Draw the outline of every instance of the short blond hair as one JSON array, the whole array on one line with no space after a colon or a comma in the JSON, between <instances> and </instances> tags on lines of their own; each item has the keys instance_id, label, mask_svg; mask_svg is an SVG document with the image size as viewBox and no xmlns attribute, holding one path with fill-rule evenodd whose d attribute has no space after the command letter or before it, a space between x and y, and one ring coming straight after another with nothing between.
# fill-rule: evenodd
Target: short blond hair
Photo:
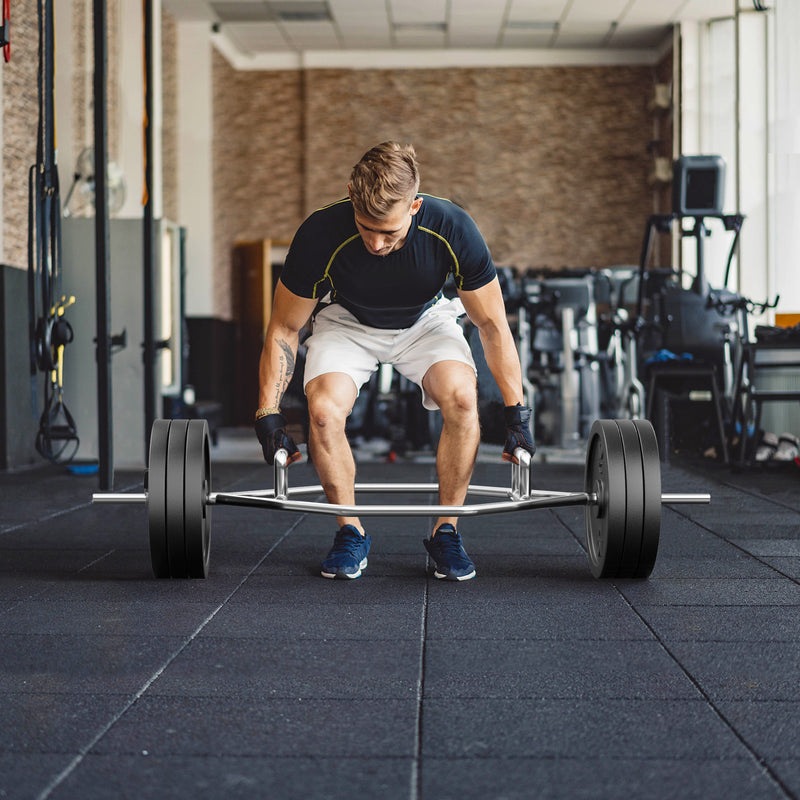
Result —
<instances>
[{"instance_id":1,"label":"short blond hair","mask_svg":"<svg viewBox=\"0 0 800 800\"><path fill-rule=\"evenodd\" d=\"M378 220L386 218L398 202L406 202L410 205L416 197L419 187L419 177L418 164L414 147L408 143L404 145L394 141L386 141L370 149L353 168L350 179L350 196L355 212L363 216Z\"/></svg>"}]
</instances>

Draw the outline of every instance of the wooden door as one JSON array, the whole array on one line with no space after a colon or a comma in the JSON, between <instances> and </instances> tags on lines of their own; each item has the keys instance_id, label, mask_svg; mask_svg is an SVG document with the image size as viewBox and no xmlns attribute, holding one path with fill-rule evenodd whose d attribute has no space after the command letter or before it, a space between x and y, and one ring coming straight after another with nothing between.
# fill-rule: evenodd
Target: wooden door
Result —
<instances>
[{"instance_id":1,"label":"wooden door","mask_svg":"<svg viewBox=\"0 0 800 800\"><path fill-rule=\"evenodd\" d=\"M232 269L233 291L233 308L235 324L235 357L234 424L238 426L252 426L258 402L258 371L259 359L271 310L274 287L278 275L273 275L270 240L259 240L234 244Z\"/></svg>"}]
</instances>

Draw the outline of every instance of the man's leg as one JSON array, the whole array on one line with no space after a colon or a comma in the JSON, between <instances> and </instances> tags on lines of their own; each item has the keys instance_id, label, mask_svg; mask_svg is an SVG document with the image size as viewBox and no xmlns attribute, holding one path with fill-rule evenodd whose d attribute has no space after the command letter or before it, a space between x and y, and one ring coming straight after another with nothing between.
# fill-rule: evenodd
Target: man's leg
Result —
<instances>
[{"instance_id":1,"label":"man's leg","mask_svg":"<svg viewBox=\"0 0 800 800\"><path fill-rule=\"evenodd\" d=\"M439 478L439 500L441 505L461 505L465 500L476 457L480 437L477 407L476 379L472 366L458 361L448 360L437 362L429 368L423 380L423 389L441 409L444 423L437 450L437 470ZM476 575L475 566L464 549L456 527L457 517L440 517L437 521L430 539L422 541L434 565L435 578L457 581L469 580Z\"/></svg>"},{"instance_id":2,"label":"man's leg","mask_svg":"<svg viewBox=\"0 0 800 800\"><path fill-rule=\"evenodd\" d=\"M475 373L470 365L457 361L448 360L437 362L429 368L423 379L423 387L440 408L443 416L443 427L437 451L437 469L439 481L439 501L441 505L460 505L464 502L476 459L480 438L477 404L477 389ZM442 517L437 520L434 530L438 529L440 525L449 523L456 527L457 517Z\"/></svg>"},{"instance_id":3,"label":"man's leg","mask_svg":"<svg viewBox=\"0 0 800 800\"><path fill-rule=\"evenodd\" d=\"M355 464L345 433L345 422L357 395L355 384L351 377L343 373L325 373L310 380L306 385L310 421L309 450L329 503L352 505L354 501ZM358 578L365 567L370 546L370 537L366 535L357 517L337 517L339 527L332 546L321 566L321 575L326 578Z\"/></svg>"},{"instance_id":4,"label":"man's leg","mask_svg":"<svg viewBox=\"0 0 800 800\"><path fill-rule=\"evenodd\" d=\"M305 387L308 404L310 425L309 438L309 451L329 503L350 505L354 504L355 463L345 432L346 419L352 408L357 396L357 389L350 375L339 372L324 373L311 380ZM337 517L338 526L353 525L363 534L363 528L357 517Z\"/></svg>"}]
</instances>

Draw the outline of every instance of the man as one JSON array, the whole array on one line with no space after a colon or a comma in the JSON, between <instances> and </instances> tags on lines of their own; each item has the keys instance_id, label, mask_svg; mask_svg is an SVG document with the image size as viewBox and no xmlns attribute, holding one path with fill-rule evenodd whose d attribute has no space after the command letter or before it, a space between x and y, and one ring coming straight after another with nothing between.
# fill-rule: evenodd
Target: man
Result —
<instances>
[{"instance_id":1,"label":"man","mask_svg":"<svg viewBox=\"0 0 800 800\"><path fill-rule=\"evenodd\" d=\"M272 464L278 447L287 448L290 464L302 456L287 433L279 405L293 373L299 333L315 311L312 333L307 343L304 385L309 411L309 450L329 503L354 506L355 463L345 433L345 423L362 386L380 363L389 363L421 387L424 407L442 409L443 427L437 451L440 505L463 505L480 443L475 365L457 318L465 311L479 330L488 365L504 398L507 436L503 460L512 460L516 446L535 452L530 430L530 409L523 407L520 365L490 253L473 220L454 203L419 193L418 165L413 147L389 141L370 149L352 170L347 198L314 212L300 227L292 242L275 292L273 309L260 360L260 394L255 426L267 462ZM371 540L357 517L336 517L339 527L333 546L321 566L326 578L357 578L366 566ZM458 581L473 578L476 570L462 545L455 517L438 518L432 536L423 543L435 564L435 577ZM452 301L443 298L441 288L451 272L460 296ZM317 312L322 297L330 302Z\"/></svg>"}]
</instances>

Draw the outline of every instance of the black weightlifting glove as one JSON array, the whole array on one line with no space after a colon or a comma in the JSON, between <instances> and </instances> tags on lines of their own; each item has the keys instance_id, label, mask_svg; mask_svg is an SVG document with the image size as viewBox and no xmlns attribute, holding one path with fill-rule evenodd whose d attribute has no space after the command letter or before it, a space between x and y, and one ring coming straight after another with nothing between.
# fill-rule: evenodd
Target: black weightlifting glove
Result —
<instances>
[{"instance_id":1,"label":"black weightlifting glove","mask_svg":"<svg viewBox=\"0 0 800 800\"><path fill-rule=\"evenodd\" d=\"M286 431L286 419L281 413L264 415L255 421L255 432L261 444L264 458L268 464L272 465L277 451L282 448L286 449L288 453L288 464L302 457L298 448Z\"/></svg>"},{"instance_id":2,"label":"black weightlifting glove","mask_svg":"<svg viewBox=\"0 0 800 800\"><path fill-rule=\"evenodd\" d=\"M519 405L514 406L505 406L504 411L504 419L506 430L506 437L504 449L501 460L515 462L514 452L516 448L521 448L533 455L536 448L531 434L530 423L532 412L530 408Z\"/></svg>"}]
</instances>

